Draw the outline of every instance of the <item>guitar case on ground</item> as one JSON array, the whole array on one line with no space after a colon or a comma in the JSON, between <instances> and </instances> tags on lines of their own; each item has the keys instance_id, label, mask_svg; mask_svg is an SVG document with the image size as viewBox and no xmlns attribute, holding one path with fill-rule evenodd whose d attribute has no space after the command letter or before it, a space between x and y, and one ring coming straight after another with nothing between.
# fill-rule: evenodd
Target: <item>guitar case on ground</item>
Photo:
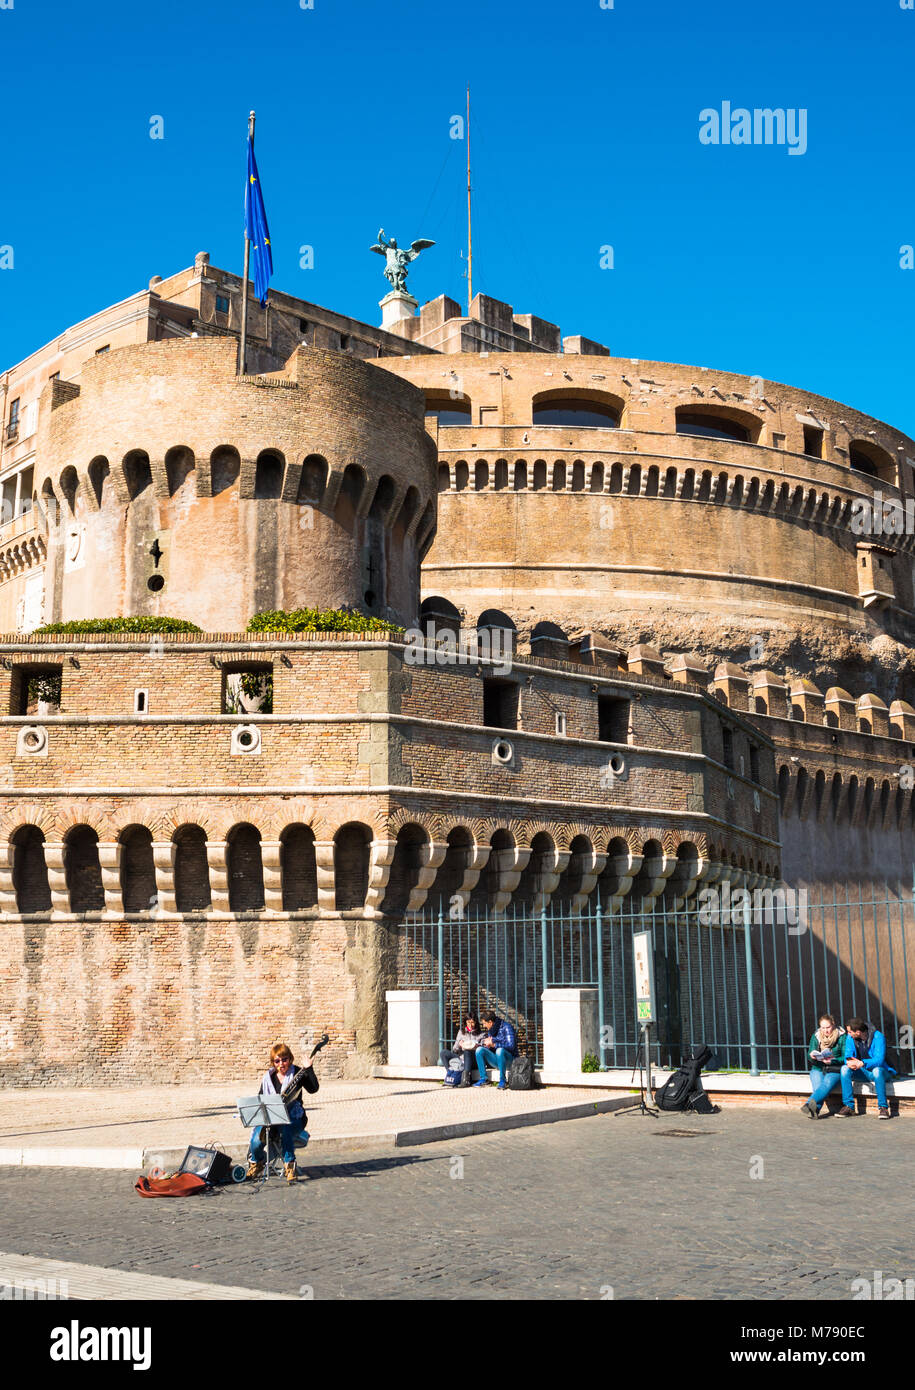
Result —
<instances>
[{"instance_id":1,"label":"guitar case on ground","mask_svg":"<svg viewBox=\"0 0 915 1390\"><path fill-rule=\"evenodd\" d=\"M667 1112L680 1112L691 1111L701 1114L711 1114L720 1113L720 1107L713 1105L705 1092L700 1076L702 1068L714 1060L712 1050L705 1045L701 1045L683 1059L679 1068L672 1073L666 1082L655 1090L655 1104L659 1110Z\"/></svg>"}]
</instances>

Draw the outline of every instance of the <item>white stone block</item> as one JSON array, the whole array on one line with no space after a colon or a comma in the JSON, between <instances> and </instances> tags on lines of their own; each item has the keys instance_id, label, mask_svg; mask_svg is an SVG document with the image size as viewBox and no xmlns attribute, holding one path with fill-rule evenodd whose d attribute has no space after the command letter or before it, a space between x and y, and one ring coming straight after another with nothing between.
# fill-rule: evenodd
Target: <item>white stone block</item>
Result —
<instances>
[{"instance_id":1,"label":"white stone block","mask_svg":"<svg viewBox=\"0 0 915 1390\"><path fill-rule=\"evenodd\" d=\"M599 1032L598 1011L598 990L591 988L565 987L551 987L542 992L543 1041L544 1045L544 1070L565 1073L581 1073L583 1057L589 1052L598 1055Z\"/></svg>"},{"instance_id":2,"label":"white stone block","mask_svg":"<svg viewBox=\"0 0 915 1390\"><path fill-rule=\"evenodd\" d=\"M416 1067L435 1065L438 1061L438 993L436 989L386 990L388 1017L388 1065Z\"/></svg>"}]
</instances>

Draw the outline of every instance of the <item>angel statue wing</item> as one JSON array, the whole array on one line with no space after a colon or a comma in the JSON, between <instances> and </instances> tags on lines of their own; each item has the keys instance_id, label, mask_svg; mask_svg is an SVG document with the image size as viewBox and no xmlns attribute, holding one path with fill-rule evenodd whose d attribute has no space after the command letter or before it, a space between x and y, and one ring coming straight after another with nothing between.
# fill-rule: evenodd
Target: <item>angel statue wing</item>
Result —
<instances>
[{"instance_id":1,"label":"angel statue wing","mask_svg":"<svg viewBox=\"0 0 915 1390\"><path fill-rule=\"evenodd\" d=\"M422 251L435 245L434 241L426 239L413 240L411 244L412 257L415 258Z\"/></svg>"},{"instance_id":2,"label":"angel statue wing","mask_svg":"<svg viewBox=\"0 0 915 1390\"><path fill-rule=\"evenodd\" d=\"M384 247L377 243L372 245L369 249L373 252L377 253L383 256L386 255L386 251Z\"/></svg>"}]
</instances>

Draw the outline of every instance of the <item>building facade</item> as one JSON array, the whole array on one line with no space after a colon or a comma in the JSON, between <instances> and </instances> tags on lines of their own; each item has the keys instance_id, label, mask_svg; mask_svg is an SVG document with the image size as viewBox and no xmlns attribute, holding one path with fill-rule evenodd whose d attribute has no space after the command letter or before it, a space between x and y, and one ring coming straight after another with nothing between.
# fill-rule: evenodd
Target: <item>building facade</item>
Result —
<instances>
[{"instance_id":1,"label":"building facade","mask_svg":"<svg viewBox=\"0 0 915 1390\"><path fill-rule=\"evenodd\" d=\"M634 902L684 908L704 886L908 884L912 860L915 712L909 702L915 625L911 536L856 526L861 509L912 497L915 442L850 408L754 377L611 357L606 348L480 295L467 318L444 296L388 333L279 294L255 313L249 374L235 375L239 282L198 256L194 267L89 320L5 375L0 548L0 692L0 1073L8 1082L99 1081L99 1061L117 1063L117 1077L178 1076L191 1059L227 1074L246 1069L274 1040L330 1032L329 1066L356 1075L384 1056L384 990L398 982L406 929L421 913L564 908L572 921L596 903L617 914ZM305 607L354 608L391 626L371 633L246 633L256 611ZM165 615L194 622L199 633L41 634L39 626L88 618ZM237 680L270 676L271 705L238 709ZM908 975L896 960L874 998L883 1006ZM50 707L31 698L43 680L60 693ZM827 945L846 975L857 969L838 942Z\"/></svg>"}]
</instances>

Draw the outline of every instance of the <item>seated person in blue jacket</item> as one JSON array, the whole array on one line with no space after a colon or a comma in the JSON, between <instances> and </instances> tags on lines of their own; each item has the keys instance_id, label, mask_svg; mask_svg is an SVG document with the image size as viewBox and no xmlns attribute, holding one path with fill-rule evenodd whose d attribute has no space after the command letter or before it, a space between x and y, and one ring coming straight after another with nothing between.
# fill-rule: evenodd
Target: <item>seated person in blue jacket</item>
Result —
<instances>
[{"instance_id":1,"label":"seated person in blue jacket","mask_svg":"<svg viewBox=\"0 0 915 1390\"><path fill-rule=\"evenodd\" d=\"M477 1066L481 1078L473 1085L482 1086L487 1084L486 1065L498 1066L499 1074L498 1089L506 1089L506 1071L517 1051L516 1034L511 1024L506 1020L500 1020L492 1010L481 1012L480 1020L484 1030L482 1045L476 1049Z\"/></svg>"},{"instance_id":2,"label":"seated person in blue jacket","mask_svg":"<svg viewBox=\"0 0 915 1390\"><path fill-rule=\"evenodd\" d=\"M309 1137L304 1128L304 1111L301 1101L297 1099L288 1106L290 1123L279 1128L279 1139L287 1182L294 1184L297 1180L295 1153L295 1141L307 1145ZM285 1044L276 1044L271 1048L268 1068L262 1079L259 1095L281 1094L291 1087L296 1073L293 1064L293 1054ZM254 1180L263 1176L266 1158L263 1126L257 1126L252 1132L249 1148L246 1179ZM275 1144L277 1131L272 1128L271 1144Z\"/></svg>"},{"instance_id":3,"label":"seated person in blue jacket","mask_svg":"<svg viewBox=\"0 0 915 1390\"><path fill-rule=\"evenodd\" d=\"M895 1068L888 1064L885 1037L874 1025L861 1018L853 1018L847 1022L847 1038L845 1062L841 1070L841 1081L844 1106L836 1113L843 1117L855 1116L854 1081L856 1076L873 1083L877 1092L878 1118L889 1118L886 1090L886 1075L895 1075Z\"/></svg>"},{"instance_id":4,"label":"seated person in blue jacket","mask_svg":"<svg viewBox=\"0 0 915 1390\"><path fill-rule=\"evenodd\" d=\"M453 1064L455 1068L463 1068L463 1074L460 1083L461 1087L470 1086L475 1052L482 1041L483 1035L479 1021L473 1014L468 1014L461 1029L456 1035L453 1049L444 1048L440 1054L440 1062L447 1069Z\"/></svg>"},{"instance_id":5,"label":"seated person in blue jacket","mask_svg":"<svg viewBox=\"0 0 915 1390\"><path fill-rule=\"evenodd\" d=\"M811 1096L800 1108L811 1118L817 1118L823 1102L840 1081L841 1069L844 1063L847 1043L845 1030L841 1028L831 1014L820 1014L818 1027L812 1035L808 1047L808 1056Z\"/></svg>"}]
</instances>

